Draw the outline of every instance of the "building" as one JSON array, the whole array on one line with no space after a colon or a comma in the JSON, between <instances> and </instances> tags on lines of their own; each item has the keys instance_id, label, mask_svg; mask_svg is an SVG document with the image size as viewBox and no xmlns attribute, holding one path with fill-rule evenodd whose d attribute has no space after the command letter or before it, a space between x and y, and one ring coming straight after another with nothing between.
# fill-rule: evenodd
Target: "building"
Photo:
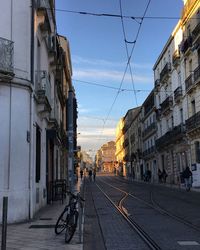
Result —
<instances>
[{"instance_id":1,"label":"building","mask_svg":"<svg viewBox=\"0 0 200 250\"><path fill-rule=\"evenodd\" d=\"M155 101L154 95L154 91L153 89L144 102L142 106L142 127L143 155L143 164L142 175L144 175L146 171L150 170L151 172L151 181L154 181L153 182L158 180L157 175L158 171L156 161L156 150L155 146L156 136L157 127L156 122Z\"/></svg>"},{"instance_id":2,"label":"building","mask_svg":"<svg viewBox=\"0 0 200 250\"><path fill-rule=\"evenodd\" d=\"M193 171L193 186L200 186L200 175L196 176L199 171L200 173L200 130L200 91L200 29L200 1L199 0L195 1L186 1L182 12L181 21L181 25L183 32L183 39L180 46L181 54L181 60L183 64L184 78L185 82L185 87L187 102L187 107L188 111L185 123L186 127L186 133L189 145L190 145L189 160L186 164L190 165Z\"/></svg>"},{"instance_id":3,"label":"building","mask_svg":"<svg viewBox=\"0 0 200 250\"><path fill-rule=\"evenodd\" d=\"M139 116L141 108L142 107L137 107L132 109L128 110L124 118L124 125L123 129L124 139L123 147L125 152L124 161L124 176L128 177L129 178L133 178L137 177L138 178L140 170L138 166L139 164L139 149L141 145L141 135L140 120Z\"/></svg>"},{"instance_id":4,"label":"building","mask_svg":"<svg viewBox=\"0 0 200 250\"><path fill-rule=\"evenodd\" d=\"M61 42L62 38L57 35L55 16L54 12L55 8L53 0L39 1L32 0L32 1L23 0L15 1L7 0L9 1L1 1L1 11L6 14L0 16L0 49L1 53L0 62L0 91L1 95L0 102L0 118L1 130L0 135L2 142L0 148L0 201L3 196L8 196L8 222L15 222L30 219L40 208L44 206L54 198L54 192L52 184L56 179L65 179L67 174L66 165L66 114L67 110L66 100L68 93L68 89L70 84L71 68L69 48L66 42ZM0 202L0 219L2 210L2 202Z\"/></svg>"},{"instance_id":5,"label":"building","mask_svg":"<svg viewBox=\"0 0 200 250\"><path fill-rule=\"evenodd\" d=\"M116 173L123 176L125 172L124 159L125 155L124 142L125 140L123 131L124 125L124 118L125 117L121 118L117 125L116 130L116 140L115 142L116 146L116 150L115 154L116 158L116 162L117 162L115 166L116 170Z\"/></svg>"},{"instance_id":6,"label":"building","mask_svg":"<svg viewBox=\"0 0 200 250\"><path fill-rule=\"evenodd\" d=\"M110 141L108 142L101 147L102 157L102 159L103 171L108 172L114 172L114 167L116 159L115 156L116 146L115 148L115 143L114 141Z\"/></svg>"}]
</instances>

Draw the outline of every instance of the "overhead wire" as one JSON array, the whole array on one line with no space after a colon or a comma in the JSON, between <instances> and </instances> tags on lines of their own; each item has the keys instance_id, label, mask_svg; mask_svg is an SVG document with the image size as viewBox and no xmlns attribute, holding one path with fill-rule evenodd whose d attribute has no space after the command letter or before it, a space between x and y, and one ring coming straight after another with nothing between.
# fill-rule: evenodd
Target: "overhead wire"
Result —
<instances>
[{"instance_id":1,"label":"overhead wire","mask_svg":"<svg viewBox=\"0 0 200 250\"><path fill-rule=\"evenodd\" d=\"M106 88L116 90L120 89L118 87L110 86L104 84L96 83L88 81L78 80L80 79L75 79L73 78L72 80L78 83L81 83L90 85L98 87ZM135 89L136 92L150 92L153 90L151 89ZM135 91L133 89L121 88L121 92L128 91L126 92L131 92ZM164 93L168 92L172 92L174 91L162 90L155 90L153 91L157 93L161 92L165 92Z\"/></svg>"},{"instance_id":2,"label":"overhead wire","mask_svg":"<svg viewBox=\"0 0 200 250\"><path fill-rule=\"evenodd\" d=\"M63 9L55 8L54 10L58 12L63 12L75 14L84 15L94 16L101 17L122 18L121 17L128 19L132 19L138 22L140 22L137 20L150 19L155 19L172 20L179 20L180 18L181 17L165 16L134 16L130 16L124 15L122 16L118 14L104 13L98 13L83 11L78 11ZM200 19L200 17L192 17L189 19Z\"/></svg>"},{"instance_id":3,"label":"overhead wire","mask_svg":"<svg viewBox=\"0 0 200 250\"><path fill-rule=\"evenodd\" d=\"M121 0L119 0L120 12L121 16L121 20L123 33L125 45L127 58L128 60L129 58L128 46L127 43L135 44L136 41L131 42L127 42L125 28L123 17L122 8ZM138 106L137 97L136 93L135 88L133 77L131 65L129 60L128 65L131 77L131 80L133 88L135 98L136 104L136 106Z\"/></svg>"},{"instance_id":4,"label":"overhead wire","mask_svg":"<svg viewBox=\"0 0 200 250\"><path fill-rule=\"evenodd\" d=\"M104 122L103 125L102 131L100 136L102 136L103 132L105 128L106 121L107 121L114 106L114 104L115 104L118 97L123 83L130 63L131 58L133 54L133 53L137 40L138 39L142 24L143 24L144 18L146 14L148 9L151 2L151 0L148 0L147 6L146 6L142 19L141 17L141 22L140 22L138 30L136 34L136 37L134 41L132 49L130 55L128 55L127 63L125 69L121 82L113 102L111 105L111 106L108 112Z\"/></svg>"},{"instance_id":5,"label":"overhead wire","mask_svg":"<svg viewBox=\"0 0 200 250\"><path fill-rule=\"evenodd\" d=\"M145 16L151 2L151 0L148 0L148 2L144 12L142 20L139 26L138 30L136 34L135 43L133 45L129 58L128 58L124 73L119 87L117 93L111 106L105 119L105 124L111 112L116 101L121 89L122 85L124 81L125 76L127 72L128 66L130 62L131 58L133 54L134 49L139 35L141 28L144 18L144 16Z\"/></svg>"}]
</instances>

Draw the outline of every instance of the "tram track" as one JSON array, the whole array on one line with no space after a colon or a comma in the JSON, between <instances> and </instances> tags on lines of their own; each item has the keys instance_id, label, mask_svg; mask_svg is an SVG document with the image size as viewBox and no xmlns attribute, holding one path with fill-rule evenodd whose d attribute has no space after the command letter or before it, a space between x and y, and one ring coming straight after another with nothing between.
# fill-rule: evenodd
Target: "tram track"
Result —
<instances>
[{"instance_id":1,"label":"tram track","mask_svg":"<svg viewBox=\"0 0 200 250\"><path fill-rule=\"evenodd\" d=\"M146 244L151 250L159 250L161 249L159 245L144 231L142 227L140 227L138 223L137 223L131 218L129 216L125 211L122 204L123 204L123 202L129 195L128 193L122 190L120 191L125 194L124 195L119 201L117 206L114 201L108 196L100 186L96 183L96 185L101 192L109 201L116 209L122 216L131 227L133 230L137 232L137 233L140 237Z\"/></svg>"},{"instance_id":2,"label":"tram track","mask_svg":"<svg viewBox=\"0 0 200 250\"><path fill-rule=\"evenodd\" d=\"M161 214L169 217L191 228L198 232L200 232L200 228L196 226L190 222L170 212L163 208L154 200L153 195L153 191L150 191L150 197L151 203L148 202L134 195L129 192L127 192L121 189L120 188L110 184L106 182L101 180L101 182L102 182L111 187L123 193L129 194L128 195L128 196L141 202L146 205L155 210ZM124 181L123 183L125 183Z\"/></svg>"}]
</instances>

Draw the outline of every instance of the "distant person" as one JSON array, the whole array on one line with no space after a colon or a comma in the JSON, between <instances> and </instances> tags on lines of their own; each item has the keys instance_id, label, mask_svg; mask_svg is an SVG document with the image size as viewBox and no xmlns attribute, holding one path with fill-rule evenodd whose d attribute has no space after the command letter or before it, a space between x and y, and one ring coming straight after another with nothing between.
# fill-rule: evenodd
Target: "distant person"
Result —
<instances>
[{"instance_id":1,"label":"distant person","mask_svg":"<svg viewBox=\"0 0 200 250\"><path fill-rule=\"evenodd\" d=\"M158 178L160 184L162 181L162 173L160 169L158 169Z\"/></svg>"},{"instance_id":2,"label":"distant person","mask_svg":"<svg viewBox=\"0 0 200 250\"><path fill-rule=\"evenodd\" d=\"M94 169L93 172L93 180L95 183L96 175L96 169Z\"/></svg>"},{"instance_id":3,"label":"distant person","mask_svg":"<svg viewBox=\"0 0 200 250\"><path fill-rule=\"evenodd\" d=\"M80 172L80 176L82 181L83 175L83 170L81 168Z\"/></svg>"},{"instance_id":4,"label":"distant person","mask_svg":"<svg viewBox=\"0 0 200 250\"><path fill-rule=\"evenodd\" d=\"M90 169L88 173L89 177L89 180L92 181L92 170Z\"/></svg>"},{"instance_id":5,"label":"distant person","mask_svg":"<svg viewBox=\"0 0 200 250\"><path fill-rule=\"evenodd\" d=\"M165 184L166 182L166 180L168 176L165 170L166 169L163 169L162 174L162 179Z\"/></svg>"},{"instance_id":6,"label":"distant person","mask_svg":"<svg viewBox=\"0 0 200 250\"><path fill-rule=\"evenodd\" d=\"M189 167L185 167L187 168L183 171L182 175L184 179L185 183L186 191L190 191L190 190L192 183L192 172L191 172Z\"/></svg>"}]
</instances>

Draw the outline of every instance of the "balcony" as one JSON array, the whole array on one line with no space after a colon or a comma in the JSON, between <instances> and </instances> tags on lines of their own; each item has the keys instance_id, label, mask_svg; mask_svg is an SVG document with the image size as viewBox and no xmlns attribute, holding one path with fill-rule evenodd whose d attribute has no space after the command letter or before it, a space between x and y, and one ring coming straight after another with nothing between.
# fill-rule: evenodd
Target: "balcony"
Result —
<instances>
[{"instance_id":1,"label":"balcony","mask_svg":"<svg viewBox=\"0 0 200 250\"><path fill-rule=\"evenodd\" d=\"M185 87L187 92L189 89L191 89L191 88L194 84L193 78L193 74L192 73L186 78L185 83Z\"/></svg>"},{"instance_id":2,"label":"balcony","mask_svg":"<svg viewBox=\"0 0 200 250\"><path fill-rule=\"evenodd\" d=\"M5 78L12 79L14 75L13 62L14 47L14 43L11 41L0 37L0 78Z\"/></svg>"},{"instance_id":3,"label":"balcony","mask_svg":"<svg viewBox=\"0 0 200 250\"><path fill-rule=\"evenodd\" d=\"M155 80L155 88L160 86L160 79L156 79L158 80Z\"/></svg>"},{"instance_id":4,"label":"balcony","mask_svg":"<svg viewBox=\"0 0 200 250\"><path fill-rule=\"evenodd\" d=\"M161 82L166 80L168 78L171 71L171 63L166 63L160 74L160 80Z\"/></svg>"},{"instance_id":5,"label":"balcony","mask_svg":"<svg viewBox=\"0 0 200 250\"><path fill-rule=\"evenodd\" d=\"M171 108L173 104L173 100L172 96L169 96L160 104L161 108L161 113L163 113L163 114L171 110L169 109Z\"/></svg>"},{"instance_id":6,"label":"balcony","mask_svg":"<svg viewBox=\"0 0 200 250\"><path fill-rule=\"evenodd\" d=\"M200 112L197 113L188 119L186 121L186 130L188 133L199 128L200 128Z\"/></svg>"},{"instance_id":7,"label":"balcony","mask_svg":"<svg viewBox=\"0 0 200 250\"><path fill-rule=\"evenodd\" d=\"M47 108L50 112L51 108L51 85L49 80L48 75L46 71L37 71L36 74L36 84L35 89L37 102L40 104L44 104L45 105L44 108L46 110ZM45 111L44 110L40 110L43 111Z\"/></svg>"},{"instance_id":8,"label":"balcony","mask_svg":"<svg viewBox=\"0 0 200 250\"><path fill-rule=\"evenodd\" d=\"M149 148L143 152L143 157L145 158L154 156L155 152L155 146L153 146Z\"/></svg>"},{"instance_id":9,"label":"balcony","mask_svg":"<svg viewBox=\"0 0 200 250\"><path fill-rule=\"evenodd\" d=\"M156 127L156 123L154 122L152 123L151 124L151 125L146 128L143 132L142 135L144 140L147 136L150 136L154 131L155 133Z\"/></svg>"},{"instance_id":10,"label":"balcony","mask_svg":"<svg viewBox=\"0 0 200 250\"><path fill-rule=\"evenodd\" d=\"M172 58L172 62L174 67L178 66L180 63L180 54L179 50L176 50L173 55Z\"/></svg>"},{"instance_id":11,"label":"balcony","mask_svg":"<svg viewBox=\"0 0 200 250\"><path fill-rule=\"evenodd\" d=\"M166 133L162 136L156 140L156 146L157 150L159 150L163 148L172 144L176 143L176 141L181 141L185 134L185 128L184 124L181 124L173 128L173 130L171 130Z\"/></svg>"},{"instance_id":12,"label":"balcony","mask_svg":"<svg viewBox=\"0 0 200 250\"><path fill-rule=\"evenodd\" d=\"M174 99L177 104L181 99L182 95L182 88L180 85L179 87L175 89L174 94Z\"/></svg>"},{"instance_id":13,"label":"balcony","mask_svg":"<svg viewBox=\"0 0 200 250\"><path fill-rule=\"evenodd\" d=\"M194 83L196 83L200 81L200 64L194 71Z\"/></svg>"},{"instance_id":14,"label":"balcony","mask_svg":"<svg viewBox=\"0 0 200 250\"><path fill-rule=\"evenodd\" d=\"M199 36L200 32L200 15L197 16L196 24L192 32L193 36L194 40L195 39Z\"/></svg>"},{"instance_id":15,"label":"balcony","mask_svg":"<svg viewBox=\"0 0 200 250\"><path fill-rule=\"evenodd\" d=\"M193 41L192 36L189 36L187 39L183 40L182 40L181 44L180 49L183 54L187 54L185 53L188 52L188 50L192 47L192 43Z\"/></svg>"},{"instance_id":16,"label":"balcony","mask_svg":"<svg viewBox=\"0 0 200 250\"><path fill-rule=\"evenodd\" d=\"M38 18L41 20L39 20L40 26L42 31L46 31L50 30L51 32L51 20L55 21L55 19L52 7L49 0L37 0L37 2L36 6Z\"/></svg>"}]
</instances>

